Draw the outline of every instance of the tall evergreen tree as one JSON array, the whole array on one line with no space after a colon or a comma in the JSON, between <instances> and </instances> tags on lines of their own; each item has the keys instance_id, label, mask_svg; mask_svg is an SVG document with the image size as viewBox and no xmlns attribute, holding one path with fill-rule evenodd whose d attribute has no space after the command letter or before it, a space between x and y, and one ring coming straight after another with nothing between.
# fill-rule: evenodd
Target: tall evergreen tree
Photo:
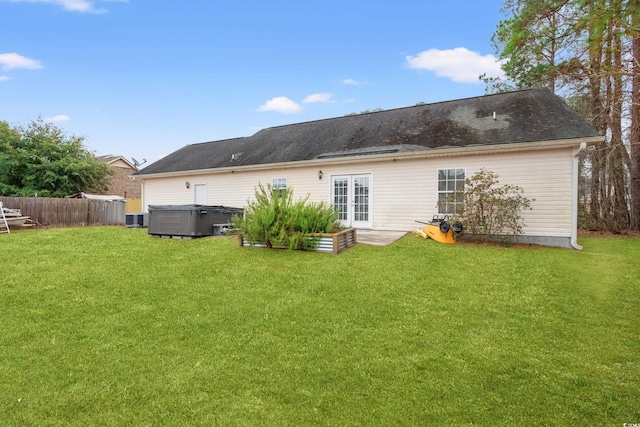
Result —
<instances>
[{"instance_id":1,"label":"tall evergreen tree","mask_svg":"<svg viewBox=\"0 0 640 427\"><path fill-rule=\"evenodd\" d=\"M588 159L590 175L590 186L587 223L593 226L614 230L625 228L640 229L640 109L640 17L640 3L636 0L506 0L502 11L508 16L498 26L493 38L496 49L504 63L503 68L508 80L485 79L489 91L536 86L545 86L575 103L588 106L580 112L606 137L605 143L592 153Z\"/></svg>"}]
</instances>

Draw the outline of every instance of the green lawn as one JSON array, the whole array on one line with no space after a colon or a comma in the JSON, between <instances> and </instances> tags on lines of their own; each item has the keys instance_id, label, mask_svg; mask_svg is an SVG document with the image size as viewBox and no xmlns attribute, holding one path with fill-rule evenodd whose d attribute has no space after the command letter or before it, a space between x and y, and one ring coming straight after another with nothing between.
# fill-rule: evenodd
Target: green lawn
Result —
<instances>
[{"instance_id":1,"label":"green lawn","mask_svg":"<svg viewBox=\"0 0 640 427\"><path fill-rule=\"evenodd\" d=\"M581 238L585 250L487 246L464 243L448 246L409 235L387 248L358 245L338 255L238 247L232 238L173 240L148 237L146 230L106 227L27 231L0 235L3 257L0 299L0 426L100 425L337 426L482 425L613 425L640 423L640 238Z\"/></svg>"}]
</instances>

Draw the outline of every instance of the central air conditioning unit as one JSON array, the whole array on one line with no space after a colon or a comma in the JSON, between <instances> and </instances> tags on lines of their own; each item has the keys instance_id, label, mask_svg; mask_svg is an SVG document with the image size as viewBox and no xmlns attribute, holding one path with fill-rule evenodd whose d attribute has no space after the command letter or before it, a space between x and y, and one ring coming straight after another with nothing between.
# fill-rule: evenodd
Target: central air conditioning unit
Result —
<instances>
[{"instance_id":1,"label":"central air conditioning unit","mask_svg":"<svg viewBox=\"0 0 640 427\"><path fill-rule=\"evenodd\" d=\"M148 213L131 213L125 215L125 223L126 227L131 228L144 228L148 227Z\"/></svg>"}]
</instances>

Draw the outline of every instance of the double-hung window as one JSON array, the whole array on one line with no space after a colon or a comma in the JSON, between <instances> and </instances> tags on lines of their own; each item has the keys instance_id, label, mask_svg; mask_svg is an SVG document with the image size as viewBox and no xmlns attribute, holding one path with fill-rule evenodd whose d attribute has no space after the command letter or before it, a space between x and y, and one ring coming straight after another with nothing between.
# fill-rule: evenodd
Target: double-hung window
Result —
<instances>
[{"instance_id":1,"label":"double-hung window","mask_svg":"<svg viewBox=\"0 0 640 427\"><path fill-rule=\"evenodd\" d=\"M461 196L458 191L464 190L465 174L465 169L442 169L438 171L438 213L443 214L453 214L460 213L463 201Z\"/></svg>"},{"instance_id":2,"label":"double-hung window","mask_svg":"<svg viewBox=\"0 0 640 427\"><path fill-rule=\"evenodd\" d=\"M287 178L274 178L272 181L272 189L273 191L277 191L280 197L282 197L282 196L286 190L287 186Z\"/></svg>"}]
</instances>

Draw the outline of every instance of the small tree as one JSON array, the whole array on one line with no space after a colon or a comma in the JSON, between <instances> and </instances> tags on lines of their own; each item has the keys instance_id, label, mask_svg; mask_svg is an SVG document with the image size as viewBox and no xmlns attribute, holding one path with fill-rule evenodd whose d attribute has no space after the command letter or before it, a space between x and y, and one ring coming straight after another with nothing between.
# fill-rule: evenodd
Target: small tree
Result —
<instances>
[{"instance_id":1,"label":"small tree","mask_svg":"<svg viewBox=\"0 0 640 427\"><path fill-rule=\"evenodd\" d=\"M44 197L62 197L83 191L94 192L103 192L108 184L109 174L107 165L96 160L93 154L83 147L84 138L64 134L62 130L39 119L24 127L12 127L8 123L0 121L0 195L21 197L37 194Z\"/></svg>"},{"instance_id":2,"label":"small tree","mask_svg":"<svg viewBox=\"0 0 640 427\"><path fill-rule=\"evenodd\" d=\"M337 211L325 203L308 203L308 196L296 202L293 201L293 189L289 187L283 190L279 189L273 189L271 185L264 186L259 184L255 192L255 200L249 202L242 217L234 216L233 221L234 227L239 230L247 241L253 244L257 243L264 244L269 248L278 247L285 247L291 249L313 249L318 245L316 240L308 238L308 234L333 232L339 227Z\"/></svg>"},{"instance_id":3,"label":"small tree","mask_svg":"<svg viewBox=\"0 0 640 427\"><path fill-rule=\"evenodd\" d=\"M509 185L499 186L497 174L482 168L471 177L465 179L465 187L454 194L449 198L463 201L461 211L457 213L459 220L463 222L464 228L472 234L473 238L484 241L500 237L504 238L509 236L517 242L517 236L522 233L524 223L520 213L524 210L531 209L531 200L523 196L523 189L518 186ZM444 199L437 204L442 205L449 200Z\"/></svg>"}]
</instances>

